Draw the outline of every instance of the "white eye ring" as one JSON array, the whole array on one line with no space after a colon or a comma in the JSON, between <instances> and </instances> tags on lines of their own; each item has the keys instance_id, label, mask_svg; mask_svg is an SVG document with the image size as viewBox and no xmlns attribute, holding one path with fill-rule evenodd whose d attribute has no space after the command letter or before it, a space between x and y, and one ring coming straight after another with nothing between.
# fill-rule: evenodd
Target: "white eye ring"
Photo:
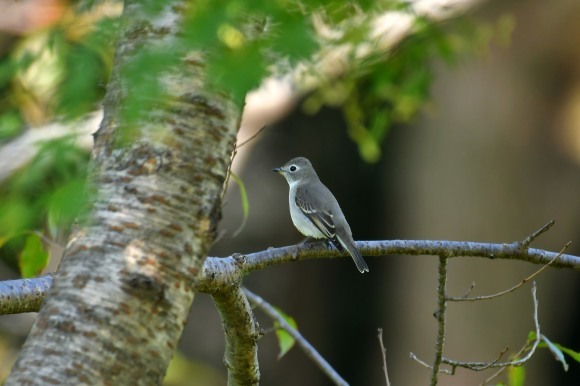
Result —
<instances>
[{"instance_id":1,"label":"white eye ring","mask_svg":"<svg viewBox=\"0 0 580 386\"><path fill-rule=\"evenodd\" d=\"M291 171L289 172L294 172L298 169L297 166L293 165L291 165L289 169Z\"/></svg>"}]
</instances>

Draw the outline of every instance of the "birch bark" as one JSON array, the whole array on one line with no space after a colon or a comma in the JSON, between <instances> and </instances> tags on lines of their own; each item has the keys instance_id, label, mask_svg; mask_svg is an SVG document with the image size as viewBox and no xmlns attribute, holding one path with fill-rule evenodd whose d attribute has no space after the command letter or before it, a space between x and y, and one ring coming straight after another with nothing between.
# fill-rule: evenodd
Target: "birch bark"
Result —
<instances>
[{"instance_id":1,"label":"birch bark","mask_svg":"<svg viewBox=\"0 0 580 386\"><path fill-rule=\"evenodd\" d=\"M70 236L64 258L54 278L53 285L8 380L5 385L151 385L161 383L172 354L177 345L194 297L194 290L221 215L221 195L235 141L241 109L225 96L209 90L204 86L204 65L202 56L195 53L183 53L178 65L167 68L159 75L143 74L142 82L160 82L163 98L153 95L138 95L149 108L137 113L128 141L122 141L127 129L127 99L134 96L134 82L127 82L128 70L143 52L179 43L179 22L188 1L171 0L155 14L145 13L140 1L126 1L122 28L117 45L114 69L104 102L105 116L95 137L91 178L95 191L88 217Z\"/></svg>"}]
</instances>

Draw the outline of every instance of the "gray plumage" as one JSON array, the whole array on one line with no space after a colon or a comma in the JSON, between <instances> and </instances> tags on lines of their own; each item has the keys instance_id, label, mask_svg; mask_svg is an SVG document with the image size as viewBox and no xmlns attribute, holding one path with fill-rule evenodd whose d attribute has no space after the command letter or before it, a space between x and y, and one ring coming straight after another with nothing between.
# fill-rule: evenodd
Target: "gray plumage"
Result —
<instances>
[{"instance_id":1,"label":"gray plumage","mask_svg":"<svg viewBox=\"0 0 580 386\"><path fill-rule=\"evenodd\" d=\"M289 198L290 212L293 223L303 235L319 239L329 239L338 250L346 249L353 259L358 269L362 273L370 271L362 256L355 245L350 228L335 197L325 185L321 182L309 160L303 157L291 159L283 167L272 169L285 177L290 187Z\"/></svg>"}]
</instances>

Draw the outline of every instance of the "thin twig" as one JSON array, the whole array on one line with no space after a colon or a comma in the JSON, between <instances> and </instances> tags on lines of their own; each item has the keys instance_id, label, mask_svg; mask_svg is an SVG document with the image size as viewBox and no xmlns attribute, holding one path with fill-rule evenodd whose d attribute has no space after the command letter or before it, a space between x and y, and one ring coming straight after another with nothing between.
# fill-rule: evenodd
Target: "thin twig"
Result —
<instances>
[{"instance_id":1,"label":"thin twig","mask_svg":"<svg viewBox=\"0 0 580 386\"><path fill-rule=\"evenodd\" d=\"M438 328L435 346L435 358L433 363L431 381L431 386L437 385L439 372L443 356L443 349L445 337L445 316L447 301L446 289L447 271L447 257L444 253L439 256L438 283L437 291L438 295L438 305L436 313L435 311L435 316L438 322Z\"/></svg>"},{"instance_id":2,"label":"thin twig","mask_svg":"<svg viewBox=\"0 0 580 386\"><path fill-rule=\"evenodd\" d=\"M386 348L384 347L383 340L383 332L382 328L377 328L378 334L378 338L380 346L382 358L384 375L385 377L386 386L390 386L390 382L388 374L386 356Z\"/></svg>"},{"instance_id":3,"label":"thin twig","mask_svg":"<svg viewBox=\"0 0 580 386\"><path fill-rule=\"evenodd\" d=\"M260 134L261 134L263 130L264 130L269 126L267 125L262 126L257 132L240 144L238 145L236 145L236 149L238 149L245 145L254 139Z\"/></svg>"},{"instance_id":4,"label":"thin twig","mask_svg":"<svg viewBox=\"0 0 580 386\"><path fill-rule=\"evenodd\" d=\"M528 247L537 237L546 232L556 223L553 219L546 224L542 227L534 232L520 243L524 246Z\"/></svg>"},{"instance_id":5,"label":"thin twig","mask_svg":"<svg viewBox=\"0 0 580 386\"><path fill-rule=\"evenodd\" d=\"M466 292L464 296L461 298L469 298L469 296L475 287L476 285L475 281L472 281L472 282L469 288ZM448 300L452 300L452 298L448 298Z\"/></svg>"},{"instance_id":6,"label":"thin twig","mask_svg":"<svg viewBox=\"0 0 580 386\"><path fill-rule=\"evenodd\" d=\"M514 286L510 288L495 294L490 295L486 295L474 297L448 297L447 300L456 302L469 301L476 301L493 299L504 295L513 292L524 285L531 280L536 277L561 256L567 248L572 244L570 240L561 250L560 252L547 263L539 269L529 276L525 278L520 282ZM473 283L468 293L468 294L474 286Z\"/></svg>"},{"instance_id":7,"label":"thin twig","mask_svg":"<svg viewBox=\"0 0 580 386\"><path fill-rule=\"evenodd\" d=\"M263 299L246 288L244 288L245 294L251 302L279 324L282 329L283 329L295 339L297 343L308 357L332 380L334 384L341 386L348 386L348 384L317 351L300 333L289 324L286 321L276 310L275 308Z\"/></svg>"},{"instance_id":8,"label":"thin twig","mask_svg":"<svg viewBox=\"0 0 580 386\"><path fill-rule=\"evenodd\" d=\"M501 351L493 361L487 362L462 362L465 363L469 363L470 365L469 367L463 366L458 366L454 364L456 361L448 360L450 359L444 357L442 360L443 363L448 364L452 366L452 373L456 373L455 372L456 367L465 367L471 370L476 371L482 371L488 369L492 367L500 361L502 357L506 354L509 349L509 345ZM453 361L454 363L448 363Z\"/></svg>"},{"instance_id":9,"label":"thin twig","mask_svg":"<svg viewBox=\"0 0 580 386\"><path fill-rule=\"evenodd\" d=\"M427 368L432 370L434 368L419 358L412 352L410 352L410 358L414 360L420 364L421 365ZM443 373L445 374L452 375L451 371L447 369L440 368L439 371L439 373Z\"/></svg>"},{"instance_id":10,"label":"thin twig","mask_svg":"<svg viewBox=\"0 0 580 386\"><path fill-rule=\"evenodd\" d=\"M528 353L522 358L510 361L504 362L462 362L453 360L443 357L442 362L454 367L461 367L476 371L481 371L490 368L503 368L511 366L514 367L521 366L531 358L541 340L540 326L538 316L538 302L536 292L536 283L533 281L532 292L534 308L533 315L536 337L530 348L528 341L518 353L517 356L529 349Z\"/></svg>"}]
</instances>

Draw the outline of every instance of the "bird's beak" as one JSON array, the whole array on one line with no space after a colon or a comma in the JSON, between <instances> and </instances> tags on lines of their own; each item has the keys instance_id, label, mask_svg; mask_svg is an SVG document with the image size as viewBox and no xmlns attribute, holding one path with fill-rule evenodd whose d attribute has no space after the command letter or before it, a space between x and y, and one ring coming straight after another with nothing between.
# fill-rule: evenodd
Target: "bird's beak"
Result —
<instances>
[{"instance_id":1,"label":"bird's beak","mask_svg":"<svg viewBox=\"0 0 580 386\"><path fill-rule=\"evenodd\" d=\"M283 168L280 167L272 169L273 172L280 173L280 174L284 173L284 172Z\"/></svg>"}]
</instances>

